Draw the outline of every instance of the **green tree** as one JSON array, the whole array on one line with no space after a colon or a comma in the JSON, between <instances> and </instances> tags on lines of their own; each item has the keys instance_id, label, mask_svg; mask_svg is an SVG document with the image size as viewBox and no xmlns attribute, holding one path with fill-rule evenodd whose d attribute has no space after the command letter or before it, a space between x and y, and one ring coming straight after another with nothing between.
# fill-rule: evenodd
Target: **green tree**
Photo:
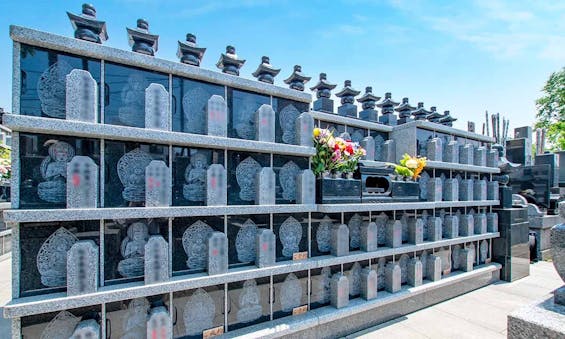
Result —
<instances>
[{"instance_id":1,"label":"green tree","mask_svg":"<svg viewBox=\"0 0 565 339\"><path fill-rule=\"evenodd\" d=\"M536 101L536 106L537 110L535 128L542 128L546 130L547 145L550 150L554 151L565 150L565 67L559 71L552 73L543 89L544 95Z\"/></svg>"}]
</instances>

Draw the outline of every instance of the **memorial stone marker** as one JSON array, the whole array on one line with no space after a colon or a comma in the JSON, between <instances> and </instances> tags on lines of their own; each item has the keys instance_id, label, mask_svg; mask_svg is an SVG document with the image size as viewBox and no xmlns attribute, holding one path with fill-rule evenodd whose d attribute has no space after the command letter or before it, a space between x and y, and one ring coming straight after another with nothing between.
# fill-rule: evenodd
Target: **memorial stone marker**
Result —
<instances>
[{"instance_id":1,"label":"memorial stone marker","mask_svg":"<svg viewBox=\"0 0 565 339\"><path fill-rule=\"evenodd\" d=\"M458 163L459 161L459 144L454 140L453 140L449 142L445 146L443 161L453 163Z\"/></svg>"},{"instance_id":2,"label":"memorial stone marker","mask_svg":"<svg viewBox=\"0 0 565 339\"><path fill-rule=\"evenodd\" d=\"M84 338L93 339L100 339L100 329L101 331L100 325L96 320L92 319L89 319L80 321L74 330L72 335L71 335L70 339L86 339Z\"/></svg>"},{"instance_id":3,"label":"memorial stone marker","mask_svg":"<svg viewBox=\"0 0 565 339\"><path fill-rule=\"evenodd\" d=\"M377 237L378 231L377 224L374 222L367 223L362 223L360 233L361 238L360 245L361 250L366 252L377 251L378 241Z\"/></svg>"},{"instance_id":4,"label":"memorial stone marker","mask_svg":"<svg viewBox=\"0 0 565 339\"><path fill-rule=\"evenodd\" d=\"M360 145L362 148L366 150L366 154L362 157L362 159L371 161L375 160L375 141L373 137L370 136L366 136L368 137L365 137L361 140Z\"/></svg>"},{"instance_id":5,"label":"memorial stone marker","mask_svg":"<svg viewBox=\"0 0 565 339\"><path fill-rule=\"evenodd\" d=\"M487 216L487 231L490 232L498 232L498 213L492 212L486 214Z\"/></svg>"},{"instance_id":6,"label":"memorial stone marker","mask_svg":"<svg viewBox=\"0 0 565 339\"><path fill-rule=\"evenodd\" d=\"M487 165L487 152L485 147L483 146L479 146L481 147L477 147L474 151L474 165L479 166L483 166L483 167Z\"/></svg>"},{"instance_id":7,"label":"memorial stone marker","mask_svg":"<svg viewBox=\"0 0 565 339\"><path fill-rule=\"evenodd\" d=\"M344 256L349 254L349 230L347 224L333 224L331 231L331 254L335 256Z\"/></svg>"},{"instance_id":8,"label":"memorial stone marker","mask_svg":"<svg viewBox=\"0 0 565 339\"><path fill-rule=\"evenodd\" d=\"M462 179L459 184L459 201L472 201L474 196L474 183L472 179Z\"/></svg>"},{"instance_id":9,"label":"memorial stone marker","mask_svg":"<svg viewBox=\"0 0 565 339\"><path fill-rule=\"evenodd\" d=\"M98 173L98 167L90 157L84 156L74 156L71 161L67 164L66 189L66 196L67 208L95 208L97 207L99 187Z\"/></svg>"},{"instance_id":10,"label":"memorial stone marker","mask_svg":"<svg viewBox=\"0 0 565 339\"><path fill-rule=\"evenodd\" d=\"M476 179L475 181L474 179L473 190L473 200L487 200L487 181L484 179Z\"/></svg>"},{"instance_id":11,"label":"memorial stone marker","mask_svg":"<svg viewBox=\"0 0 565 339\"><path fill-rule=\"evenodd\" d=\"M375 221L377 225L377 237L378 245L383 245L383 247L386 243L386 241L387 225L389 220L387 215L383 212L382 212L376 217Z\"/></svg>"},{"instance_id":12,"label":"memorial stone marker","mask_svg":"<svg viewBox=\"0 0 565 339\"><path fill-rule=\"evenodd\" d=\"M300 146L313 147L313 143L312 132L314 128L314 120L312 116L309 112L304 112L297 117L295 121L295 143Z\"/></svg>"},{"instance_id":13,"label":"memorial stone marker","mask_svg":"<svg viewBox=\"0 0 565 339\"><path fill-rule=\"evenodd\" d=\"M385 272L385 290L390 293L395 293L401 290L401 269L398 263L390 262L386 265Z\"/></svg>"},{"instance_id":14,"label":"memorial stone marker","mask_svg":"<svg viewBox=\"0 0 565 339\"><path fill-rule=\"evenodd\" d=\"M443 230L442 234L443 238L448 239L453 239L458 237L459 235L459 219L457 216L451 215L446 215L443 222Z\"/></svg>"},{"instance_id":15,"label":"memorial stone marker","mask_svg":"<svg viewBox=\"0 0 565 339\"><path fill-rule=\"evenodd\" d=\"M490 181L488 182L487 183L487 199L490 200L499 200L499 182L497 181Z\"/></svg>"},{"instance_id":16,"label":"memorial stone marker","mask_svg":"<svg viewBox=\"0 0 565 339\"><path fill-rule=\"evenodd\" d=\"M213 164L208 167L207 172L206 206L222 206L227 205L227 175L223 165L219 164Z\"/></svg>"},{"instance_id":17,"label":"memorial stone marker","mask_svg":"<svg viewBox=\"0 0 565 339\"><path fill-rule=\"evenodd\" d=\"M459 183L456 179L452 178L454 179L446 179L444 183L443 190L443 200L446 201L458 201L459 199Z\"/></svg>"},{"instance_id":18,"label":"memorial stone marker","mask_svg":"<svg viewBox=\"0 0 565 339\"><path fill-rule=\"evenodd\" d=\"M65 98L66 102L66 119L69 120L96 123L98 118L98 85L94 79L88 71L79 69L73 69L70 73L66 75L66 94Z\"/></svg>"},{"instance_id":19,"label":"memorial stone marker","mask_svg":"<svg viewBox=\"0 0 565 339\"><path fill-rule=\"evenodd\" d=\"M386 162L395 163L396 161L396 147L395 140L391 139L389 139L384 142L382 150L383 154L382 159L382 161Z\"/></svg>"},{"instance_id":20,"label":"memorial stone marker","mask_svg":"<svg viewBox=\"0 0 565 339\"><path fill-rule=\"evenodd\" d=\"M276 260L276 237L273 231L269 229L259 229L256 235L256 266L261 268L271 266L275 264Z\"/></svg>"},{"instance_id":21,"label":"memorial stone marker","mask_svg":"<svg viewBox=\"0 0 565 339\"><path fill-rule=\"evenodd\" d=\"M152 129L162 130L166 131L170 130L169 125L169 94L163 85L154 83L152 83L145 89L145 128Z\"/></svg>"},{"instance_id":22,"label":"memorial stone marker","mask_svg":"<svg viewBox=\"0 0 565 339\"><path fill-rule=\"evenodd\" d=\"M475 252L469 249L462 249L459 256L460 260L460 266L461 270L465 272L469 272L473 270L474 257L473 252Z\"/></svg>"},{"instance_id":23,"label":"memorial stone marker","mask_svg":"<svg viewBox=\"0 0 565 339\"><path fill-rule=\"evenodd\" d=\"M165 306L157 306L159 307L154 307L150 310L147 322L147 338L156 339L165 339L172 338L173 335L172 330L172 323L171 318L168 311Z\"/></svg>"},{"instance_id":24,"label":"memorial stone marker","mask_svg":"<svg viewBox=\"0 0 565 339\"><path fill-rule=\"evenodd\" d=\"M258 141L271 142L275 142L275 113L273 109L270 105L263 104L259 108L255 113L255 117L256 137Z\"/></svg>"},{"instance_id":25,"label":"memorial stone marker","mask_svg":"<svg viewBox=\"0 0 565 339\"><path fill-rule=\"evenodd\" d=\"M145 203L147 207L166 207L171 205L171 174L165 162L160 160L153 160L145 169Z\"/></svg>"},{"instance_id":26,"label":"memorial stone marker","mask_svg":"<svg viewBox=\"0 0 565 339\"><path fill-rule=\"evenodd\" d=\"M427 159L431 161L443 161L443 142L441 138L431 138L427 143Z\"/></svg>"},{"instance_id":27,"label":"memorial stone marker","mask_svg":"<svg viewBox=\"0 0 565 339\"><path fill-rule=\"evenodd\" d=\"M226 273L228 269L228 241L227 237L224 233L220 232L213 232L207 240L208 255L207 266L207 270L209 275L214 275L219 274Z\"/></svg>"},{"instance_id":28,"label":"memorial stone marker","mask_svg":"<svg viewBox=\"0 0 565 339\"><path fill-rule=\"evenodd\" d=\"M437 202L442 201L443 194L442 183L442 182L440 178L430 178L427 185L427 201L433 202Z\"/></svg>"},{"instance_id":29,"label":"memorial stone marker","mask_svg":"<svg viewBox=\"0 0 565 339\"><path fill-rule=\"evenodd\" d=\"M474 233L474 219L473 215L469 214L461 214L459 217L459 235L462 236L472 236Z\"/></svg>"},{"instance_id":30,"label":"memorial stone marker","mask_svg":"<svg viewBox=\"0 0 565 339\"><path fill-rule=\"evenodd\" d=\"M402 223L398 220L391 220L387 222L386 229L386 235L385 246L393 248L402 246Z\"/></svg>"},{"instance_id":31,"label":"memorial stone marker","mask_svg":"<svg viewBox=\"0 0 565 339\"><path fill-rule=\"evenodd\" d=\"M377 293L378 277L377 272L373 269L368 268L364 268L361 272L361 297L366 300L371 300L377 297Z\"/></svg>"},{"instance_id":32,"label":"memorial stone marker","mask_svg":"<svg viewBox=\"0 0 565 339\"><path fill-rule=\"evenodd\" d=\"M478 213L474 215L474 234L483 234L487 233L487 217L485 213Z\"/></svg>"},{"instance_id":33,"label":"memorial stone marker","mask_svg":"<svg viewBox=\"0 0 565 339\"><path fill-rule=\"evenodd\" d=\"M67 253L66 273L67 275L67 295L78 295L82 294L93 293L97 291L99 272L99 253L98 246L91 240L82 240L73 244Z\"/></svg>"},{"instance_id":34,"label":"memorial stone marker","mask_svg":"<svg viewBox=\"0 0 565 339\"><path fill-rule=\"evenodd\" d=\"M421 243L423 242L424 222L421 218L409 218L408 220L408 224L409 242L416 245Z\"/></svg>"},{"instance_id":35,"label":"memorial stone marker","mask_svg":"<svg viewBox=\"0 0 565 339\"><path fill-rule=\"evenodd\" d=\"M152 235L145 245L144 268L145 273L144 278L145 284L151 284L166 281L169 279L169 259L168 244L162 236L158 235Z\"/></svg>"},{"instance_id":36,"label":"memorial stone marker","mask_svg":"<svg viewBox=\"0 0 565 339\"><path fill-rule=\"evenodd\" d=\"M427 261L427 276L428 280L433 281L437 281L441 280L442 268L441 258L439 256L433 255L429 255Z\"/></svg>"},{"instance_id":37,"label":"memorial stone marker","mask_svg":"<svg viewBox=\"0 0 565 339\"><path fill-rule=\"evenodd\" d=\"M344 274L340 273L335 273L332 277L330 285L331 287L331 305L339 309L347 306L349 302L349 285L348 278Z\"/></svg>"},{"instance_id":38,"label":"memorial stone marker","mask_svg":"<svg viewBox=\"0 0 565 339\"><path fill-rule=\"evenodd\" d=\"M423 281L422 272L423 274L422 267L422 262L416 257L410 260L408 264L408 268L407 281L409 285L416 287L422 285Z\"/></svg>"},{"instance_id":39,"label":"memorial stone marker","mask_svg":"<svg viewBox=\"0 0 565 339\"><path fill-rule=\"evenodd\" d=\"M227 137L227 105L223 97L216 95L212 95L207 102L207 134L212 136Z\"/></svg>"},{"instance_id":40,"label":"memorial stone marker","mask_svg":"<svg viewBox=\"0 0 565 339\"><path fill-rule=\"evenodd\" d=\"M275 193L275 174L272 168L268 167L264 167L256 173L255 188L256 186L256 194L255 203L259 205L274 205L276 200Z\"/></svg>"},{"instance_id":41,"label":"memorial stone marker","mask_svg":"<svg viewBox=\"0 0 565 339\"><path fill-rule=\"evenodd\" d=\"M442 239L442 221L440 217L431 217L429 218L428 219L428 236L427 240L430 241L438 241Z\"/></svg>"},{"instance_id":42,"label":"memorial stone marker","mask_svg":"<svg viewBox=\"0 0 565 339\"><path fill-rule=\"evenodd\" d=\"M464 144L466 145L461 145L459 149L459 163L462 164L473 165L474 163L474 148L472 144Z\"/></svg>"},{"instance_id":43,"label":"memorial stone marker","mask_svg":"<svg viewBox=\"0 0 565 339\"><path fill-rule=\"evenodd\" d=\"M307 169L300 171L300 172L297 178L297 195L296 200L297 204L315 204L316 195L315 188L316 183L315 181L316 179L312 171Z\"/></svg>"}]
</instances>

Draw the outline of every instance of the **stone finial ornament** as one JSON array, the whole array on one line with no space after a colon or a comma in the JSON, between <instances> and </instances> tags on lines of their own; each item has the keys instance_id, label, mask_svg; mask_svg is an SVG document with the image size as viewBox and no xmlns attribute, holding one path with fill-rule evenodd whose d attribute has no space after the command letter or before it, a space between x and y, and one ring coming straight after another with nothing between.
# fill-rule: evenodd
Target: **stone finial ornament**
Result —
<instances>
[{"instance_id":1,"label":"stone finial ornament","mask_svg":"<svg viewBox=\"0 0 565 339\"><path fill-rule=\"evenodd\" d=\"M132 47L132 51L152 56L157 52L158 48L158 43L159 35L149 34L149 23L144 19L137 19L137 25L135 29L127 28L128 40L130 47Z\"/></svg>"},{"instance_id":2,"label":"stone finial ornament","mask_svg":"<svg viewBox=\"0 0 565 339\"><path fill-rule=\"evenodd\" d=\"M379 118L379 122L384 124L393 126L397 124L397 119L394 114L394 108L400 104L391 99L391 93L387 91L383 100L375 105L381 109L382 116Z\"/></svg>"},{"instance_id":3,"label":"stone finial ornament","mask_svg":"<svg viewBox=\"0 0 565 339\"><path fill-rule=\"evenodd\" d=\"M67 14L75 31L74 34L75 38L96 43L102 43L108 39L106 24L104 21L100 21L96 19L96 10L93 5L84 3L82 6L82 13L78 15L67 12Z\"/></svg>"},{"instance_id":4,"label":"stone finial ornament","mask_svg":"<svg viewBox=\"0 0 565 339\"><path fill-rule=\"evenodd\" d=\"M415 109L416 108L412 106L409 104L409 100L406 96L404 99L403 97L402 103L394 109L399 115L398 124L401 124L406 123L412 121L411 114Z\"/></svg>"},{"instance_id":5,"label":"stone finial ornament","mask_svg":"<svg viewBox=\"0 0 565 339\"><path fill-rule=\"evenodd\" d=\"M304 84L311 80L311 77L305 76L302 72L302 67L299 65L295 65L293 71L293 72L288 78L284 80L284 83L288 84L290 89L294 89L300 91L304 91Z\"/></svg>"},{"instance_id":6,"label":"stone finial ornament","mask_svg":"<svg viewBox=\"0 0 565 339\"><path fill-rule=\"evenodd\" d=\"M440 123L443 125L451 127L453 126L453 122L457 120L457 119L452 117L449 110L445 110L447 111L444 111L444 116L439 119L439 123Z\"/></svg>"},{"instance_id":7,"label":"stone finial ornament","mask_svg":"<svg viewBox=\"0 0 565 339\"><path fill-rule=\"evenodd\" d=\"M438 112L436 106L433 106L430 108L431 112L431 113L426 116L426 119L431 122L438 123L439 123L439 118L440 120L444 116Z\"/></svg>"},{"instance_id":8,"label":"stone finial ornament","mask_svg":"<svg viewBox=\"0 0 565 339\"><path fill-rule=\"evenodd\" d=\"M327 74L325 73L320 73L318 83L314 86L310 88L313 92L315 89L317 98L330 98L331 94L331 90L335 89L335 87L338 86L327 81Z\"/></svg>"},{"instance_id":9,"label":"stone finial ornament","mask_svg":"<svg viewBox=\"0 0 565 339\"><path fill-rule=\"evenodd\" d=\"M244 64L246 60L242 59L239 59L236 53L235 47L228 45L226 48L226 54L222 53L219 60L216 64L217 68L221 69L223 73L239 76L239 70Z\"/></svg>"},{"instance_id":10,"label":"stone finial ornament","mask_svg":"<svg viewBox=\"0 0 565 339\"><path fill-rule=\"evenodd\" d=\"M178 46L177 57L179 57L181 62L187 64L199 67L204 54L207 48L198 47L196 41L196 36L189 32L186 36L186 41L178 41Z\"/></svg>"},{"instance_id":11,"label":"stone finial ornament","mask_svg":"<svg viewBox=\"0 0 565 339\"><path fill-rule=\"evenodd\" d=\"M365 93L359 98L357 98L357 102L361 103L363 110L359 114L359 118L367 121L378 122L378 112L375 110L376 102L382 98L374 95L372 91L372 87L368 86L365 90Z\"/></svg>"},{"instance_id":12,"label":"stone finial ornament","mask_svg":"<svg viewBox=\"0 0 565 339\"><path fill-rule=\"evenodd\" d=\"M280 71L280 69L273 68L270 63L270 58L267 56L263 56L261 63L258 67L252 74L259 81L271 84L275 83L274 82L274 77L278 75Z\"/></svg>"},{"instance_id":13,"label":"stone finial ornament","mask_svg":"<svg viewBox=\"0 0 565 339\"><path fill-rule=\"evenodd\" d=\"M426 118L431 112L427 110L424 108L424 104L423 102L419 102L416 109L411 112L411 113L415 120L425 120Z\"/></svg>"},{"instance_id":14,"label":"stone finial ornament","mask_svg":"<svg viewBox=\"0 0 565 339\"><path fill-rule=\"evenodd\" d=\"M344 116L357 117L357 107L354 103L355 101L354 97L360 94L360 91L354 90L351 84L351 80L345 80L344 84L344 88L335 95L341 99L342 105L338 109L338 114Z\"/></svg>"}]
</instances>

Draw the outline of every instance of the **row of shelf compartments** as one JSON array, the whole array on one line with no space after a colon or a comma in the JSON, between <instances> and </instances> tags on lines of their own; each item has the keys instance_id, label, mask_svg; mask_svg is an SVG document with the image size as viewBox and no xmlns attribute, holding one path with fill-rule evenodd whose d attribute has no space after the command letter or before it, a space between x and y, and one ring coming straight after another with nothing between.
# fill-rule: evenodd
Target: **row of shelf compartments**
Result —
<instances>
[{"instance_id":1,"label":"row of shelf compartments","mask_svg":"<svg viewBox=\"0 0 565 339\"><path fill-rule=\"evenodd\" d=\"M151 235L160 235L167 241L169 273L173 277L183 277L206 272L206 268L200 264L206 262L206 244L199 237L191 238L195 230L223 232L227 236L228 246L227 260L229 269L248 269L255 266L255 252L248 249L256 247L254 233L258 229L271 229L276 236L275 251L276 262L291 262L295 253L304 253L305 258L315 258L329 255L331 247L331 225L346 224L349 230L349 248L350 252L359 251L361 244L360 227L371 222L377 222L377 251L391 248L386 239L387 221L400 220L402 228L400 247L416 243L409 238L408 220L423 219L422 240L417 245L432 246L434 242L443 239L457 242L465 237L490 233L498 231L497 218L487 218L488 208L449 210L449 214L443 210L433 210L380 213L312 213L274 214L172 218L102 220L39 223L24 223L14 225L13 250L13 298L53 293L65 291L66 287L47 281L51 272L39 267L40 257L44 265L48 255L55 258L51 265L66 270L66 251L64 256L56 246L61 242L68 248L67 240L92 240L98 247L99 286L122 284L143 280L143 273L123 273L119 271L120 263L130 256L126 253L129 246L134 249L142 246ZM471 212L484 213L483 225L458 226L457 233L445 223L445 215L456 215L457 221ZM438 217L441 221L439 236L435 230L433 217ZM202 254L192 260L190 254ZM63 285L66 274L60 274Z\"/></svg>"},{"instance_id":2,"label":"row of shelf compartments","mask_svg":"<svg viewBox=\"0 0 565 339\"><path fill-rule=\"evenodd\" d=\"M103 336L108 334L119 337L132 328L126 325L136 320L136 311L146 315L150 305L163 304L172 314L173 337L201 337L203 332L210 328L222 327L226 332L277 319L290 316L303 305L309 310L330 306L330 276L340 272L349 278L349 300L361 299L361 281L357 278L362 268L369 268L377 271L377 299L381 295L393 295L410 287L407 276L408 272L401 267L401 289L393 292L384 282L386 273L383 264L394 262L407 264L411 258L423 256L424 251L394 257L384 257L377 260L367 260L313 269L299 271L287 274L271 275L260 278L214 285L191 289L116 301L76 308L66 309L64 303L41 313L19 317L13 320L20 322L23 337L39 337L49 323L62 311L69 312L75 319L75 323L81 319L93 317L99 319ZM454 251L474 247L477 253L481 243L475 242L440 248L433 252L426 251L427 256L433 254L442 258L447 257L450 261L448 265L442 262L441 279L446 278L458 273L461 268L453 266ZM484 240L489 247L485 257L476 256L473 266L479 268L491 261L490 241ZM251 320L237 313L246 307L255 313ZM432 280L423 278L423 285L432 284ZM142 317L143 322L137 325L144 327L146 317ZM259 304L261 311L256 310Z\"/></svg>"}]
</instances>

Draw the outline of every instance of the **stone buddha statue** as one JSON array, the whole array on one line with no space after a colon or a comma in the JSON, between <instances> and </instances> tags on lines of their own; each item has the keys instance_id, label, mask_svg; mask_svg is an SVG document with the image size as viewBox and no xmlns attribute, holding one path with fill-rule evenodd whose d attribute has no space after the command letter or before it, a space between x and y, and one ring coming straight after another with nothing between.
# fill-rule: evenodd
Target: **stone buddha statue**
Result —
<instances>
[{"instance_id":1,"label":"stone buddha statue","mask_svg":"<svg viewBox=\"0 0 565 339\"><path fill-rule=\"evenodd\" d=\"M183 187L183 195L186 200L193 201L204 202L206 198L207 172L208 164L206 155L202 153L197 153L190 157L190 164L185 171L185 177L186 183Z\"/></svg>"},{"instance_id":2,"label":"stone buddha statue","mask_svg":"<svg viewBox=\"0 0 565 339\"><path fill-rule=\"evenodd\" d=\"M38 184L38 195L41 200L53 203L62 203L66 201L66 189L67 163L71 161L75 154L74 148L68 143L61 141L55 141L49 146L48 151L49 156L43 160L40 166L41 175L45 181Z\"/></svg>"},{"instance_id":3,"label":"stone buddha statue","mask_svg":"<svg viewBox=\"0 0 565 339\"><path fill-rule=\"evenodd\" d=\"M123 258L125 258L118 263L118 272L124 277L134 277L143 275L144 271L144 249L149 237L147 223L139 221L131 224L128 228L127 235L122 241L120 251Z\"/></svg>"}]
</instances>

